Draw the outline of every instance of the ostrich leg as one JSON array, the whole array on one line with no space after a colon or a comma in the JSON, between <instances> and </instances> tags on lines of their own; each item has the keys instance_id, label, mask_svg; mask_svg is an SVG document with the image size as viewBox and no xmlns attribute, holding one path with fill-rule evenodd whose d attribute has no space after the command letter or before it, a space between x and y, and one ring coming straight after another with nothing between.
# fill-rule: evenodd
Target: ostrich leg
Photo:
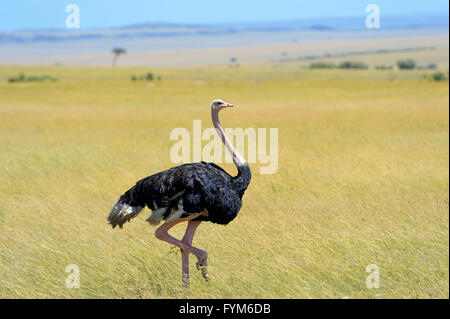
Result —
<instances>
[{"instance_id":1,"label":"ostrich leg","mask_svg":"<svg viewBox=\"0 0 450 319\"><path fill-rule=\"evenodd\" d=\"M193 215L184 218L178 219L164 224L155 230L155 234L156 238L165 241L178 247L183 251L194 254L198 259L197 265L197 269L202 269L203 276L207 279L206 264L207 252L197 248L191 246L176 239L168 234L168 230L177 224L184 221L188 221L197 217L201 215L201 213Z\"/></svg>"},{"instance_id":2,"label":"ostrich leg","mask_svg":"<svg viewBox=\"0 0 450 319\"><path fill-rule=\"evenodd\" d=\"M195 221L189 220L187 226L186 231L181 241L182 243L187 245L192 246L192 243L195 232L198 226L200 225L201 221ZM189 251L183 249L179 249L181 250L182 258L182 280L185 287L189 287Z\"/></svg>"}]
</instances>

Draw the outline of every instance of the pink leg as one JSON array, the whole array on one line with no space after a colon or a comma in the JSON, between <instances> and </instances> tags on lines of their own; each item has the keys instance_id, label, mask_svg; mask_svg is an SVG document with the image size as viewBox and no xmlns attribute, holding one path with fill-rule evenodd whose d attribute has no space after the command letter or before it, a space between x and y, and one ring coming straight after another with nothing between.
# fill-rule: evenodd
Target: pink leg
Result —
<instances>
[{"instance_id":1,"label":"pink leg","mask_svg":"<svg viewBox=\"0 0 450 319\"><path fill-rule=\"evenodd\" d=\"M181 241L182 243L187 245L192 246L192 243L195 232L198 226L200 225L201 221L195 221L189 220L187 226L186 231ZM185 286L189 286L189 251L182 249L181 248L182 258L182 279Z\"/></svg>"},{"instance_id":2,"label":"pink leg","mask_svg":"<svg viewBox=\"0 0 450 319\"><path fill-rule=\"evenodd\" d=\"M196 214L188 217L169 222L164 224L155 230L155 236L159 239L165 241L174 245L180 248L184 252L191 253L195 255L198 259L197 266L198 269L202 269L203 276L207 279L207 275L206 266L207 255L206 251L201 250L197 248L191 246L193 236L198 225L197 223L191 224L191 226L188 225L185 236L182 238L187 240L184 242L178 240L168 234L168 230L177 224L184 221L189 221L199 216L201 214ZM183 266L183 274L185 274L187 269L188 274L188 259L185 254L182 258ZM185 277L183 275L183 283L186 285Z\"/></svg>"}]
</instances>

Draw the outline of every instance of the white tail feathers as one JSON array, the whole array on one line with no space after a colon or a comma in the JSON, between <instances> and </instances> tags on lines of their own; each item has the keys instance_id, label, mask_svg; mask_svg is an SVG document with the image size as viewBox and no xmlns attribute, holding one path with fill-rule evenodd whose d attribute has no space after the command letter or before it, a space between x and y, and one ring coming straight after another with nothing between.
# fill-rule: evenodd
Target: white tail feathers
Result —
<instances>
[{"instance_id":1,"label":"white tail feathers","mask_svg":"<svg viewBox=\"0 0 450 319\"><path fill-rule=\"evenodd\" d=\"M114 229L118 224L121 229L124 223L130 220L138 215L140 211L145 207L141 206L130 206L130 205L120 201L120 198L113 207L107 219Z\"/></svg>"}]
</instances>

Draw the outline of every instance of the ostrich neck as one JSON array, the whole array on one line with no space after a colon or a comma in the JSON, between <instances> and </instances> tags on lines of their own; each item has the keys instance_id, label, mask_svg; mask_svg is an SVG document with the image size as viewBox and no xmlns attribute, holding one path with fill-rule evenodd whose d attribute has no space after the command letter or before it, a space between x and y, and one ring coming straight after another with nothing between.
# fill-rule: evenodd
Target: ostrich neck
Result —
<instances>
[{"instance_id":1,"label":"ostrich neck","mask_svg":"<svg viewBox=\"0 0 450 319\"><path fill-rule=\"evenodd\" d=\"M232 157L233 161L236 166L238 171L238 175L234 179L234 184L238 192L242 195L247 188L251 178L251 172L249 166L242 155L235 149L230 141L226 135L222 126L219 120L218 110L211 110L212 121L216 131L227 149L230 153Z\"/></svg>"},{"instance_id":2,"label":"ostrich neck","mask_svg":"<svg viewBox=\"0 0 450 319\"><path fill-rule=\"evenodd\" d=\"M219 116L217 111L212 110L212 112L211 112L213 124L219 136L227 149L230 153L232 157L233 161L237 167L238 167L247 163L246 162L242 155L235 149L230 141L226 135L222 126L219 120Z\"/></svg>"}]
</instances>

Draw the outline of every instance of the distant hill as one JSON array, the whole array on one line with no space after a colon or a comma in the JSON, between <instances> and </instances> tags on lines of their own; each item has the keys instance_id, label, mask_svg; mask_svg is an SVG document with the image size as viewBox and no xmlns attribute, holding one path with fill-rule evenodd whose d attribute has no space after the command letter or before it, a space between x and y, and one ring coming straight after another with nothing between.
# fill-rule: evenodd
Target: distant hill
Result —
<instances>
[{"instance_id":1,"label":"distant hill","mask_svg":"<svg viewBox=\"0 0 450 319\"><path fill-rule=\"evenodd\" d=\"M359 17L297 20L264 22L246 22L229 24L211 25L165 23L145 23L105 29L85 30L29 30L0 32L0 44L10 43L55 42L107 39L158 38L168 38L194 36L229 35L246 32L273 32L303 30L324 31L361 30L365 29L365 16ZM448 12L440 14L416 16L391 16L381 17L381 26L384 30L391 29L405 29L448 28L449 22Z\"/></svg>"}]
</instances>

